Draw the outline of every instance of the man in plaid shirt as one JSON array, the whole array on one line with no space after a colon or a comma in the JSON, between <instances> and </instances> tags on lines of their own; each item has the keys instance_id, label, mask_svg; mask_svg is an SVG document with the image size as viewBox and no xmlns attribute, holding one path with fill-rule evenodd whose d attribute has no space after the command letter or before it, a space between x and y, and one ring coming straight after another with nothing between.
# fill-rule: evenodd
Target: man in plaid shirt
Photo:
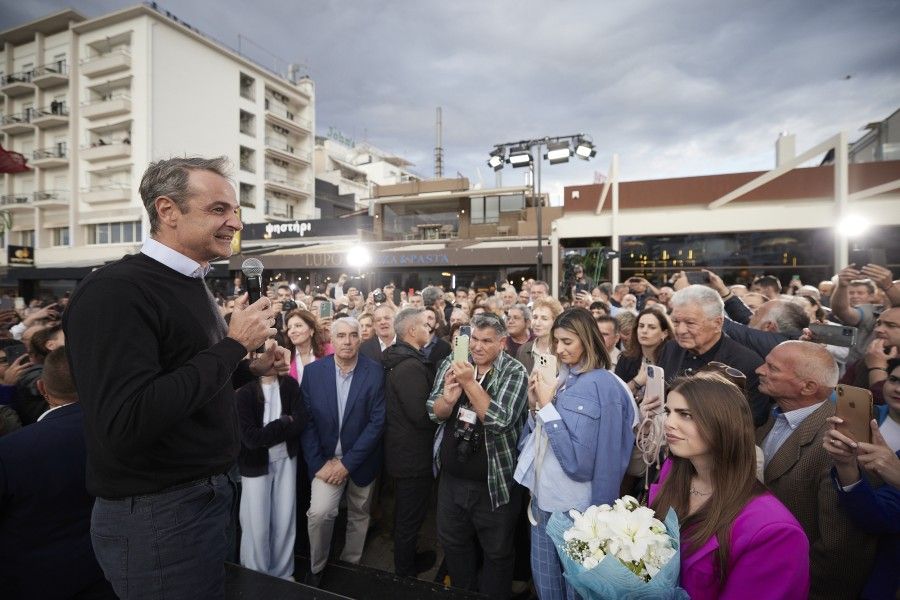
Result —
<instances>
[{"instance_id":1,"label":"man in plaid shirt","mask_svg":"<svg viewBox=\"0 0 900 600\"><path fill-rule=\"evenodd\" d=\"M504 352L507 333L503 320L491 312L473 316L470 344L471 363L453 362L452 355L442 362L426 407L430 418L441 425L435 438L435 464L441 471L438 494L437 521L438 538L444 549L449 573L453 587L479 591L493 598L507 598L510 592L514 559L514 532L521 505L522 489L513 480L517 456L517 441L523 425L527 407L527 374L523 366ZM484 554L481 582L478 581L476 554L479 541Z\"/></svg>"}]
</instances>

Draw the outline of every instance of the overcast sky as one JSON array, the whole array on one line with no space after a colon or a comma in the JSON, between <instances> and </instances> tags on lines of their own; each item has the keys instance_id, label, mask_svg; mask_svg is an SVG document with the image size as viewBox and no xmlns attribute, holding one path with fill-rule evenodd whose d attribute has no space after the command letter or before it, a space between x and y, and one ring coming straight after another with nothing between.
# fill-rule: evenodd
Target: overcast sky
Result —
<instances>
[{"instance_id":1,"label":"overcast sky","mask_svg":"<svg viewBox=\"0 0 900 600\"><path fill-rule=\"evenodd\" d=\"M422 0L186 1L161 5L202 32L237 48L240 34L242 48L258 60L284 69L287 62L299 62L316 83L316 128L320 136L332 126L351 139L365 140L412 161L418 174L432 176L436 106L443 107L445 177L460 172L474 182L494 183L494 174L484 163L494 144L528 138L587 132L599 150L595 160L543 167L543 186L557 202L563 185L593 182L596 172L607 173L612 153L619 153L622 180L643 179L768 169L774 165L774 142L782 130L797 134L798 153L843 129L855 140L866 123L884 119L900 106L900 3L896 0L733 1L709 0L603 2L599 0L457 0L450 2ZM135 3L115 0L29 1L0 0L0 29L6 29L69 6L91 18ZM523 172L504 169L504 185L522 184Z\"/></svg>"}]
</instances>

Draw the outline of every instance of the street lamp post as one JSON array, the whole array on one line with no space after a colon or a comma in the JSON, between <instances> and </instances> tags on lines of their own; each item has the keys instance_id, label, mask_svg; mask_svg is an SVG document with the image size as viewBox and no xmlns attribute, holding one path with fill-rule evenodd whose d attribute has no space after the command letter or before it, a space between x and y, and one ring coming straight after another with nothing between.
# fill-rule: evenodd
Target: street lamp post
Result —
<instances>
[{"instance_id":1,"label":"street lamp post","mask_svg":"<svg viewBox=\"0 0 900 600\"><path fill-rule=\"evenodd\" d=\"M507 163L514 168L530 167L532 175L532 192L535 203L537 226L536 277L541 280L543 268L542 230L541 163L544 158L552 164L567 162L573 154L579 158L587 161L597 153L587 134L573 134L562 136L537 138L495 145L487 162L494 171L499 171Z\"/></svg>"}]
</instances>

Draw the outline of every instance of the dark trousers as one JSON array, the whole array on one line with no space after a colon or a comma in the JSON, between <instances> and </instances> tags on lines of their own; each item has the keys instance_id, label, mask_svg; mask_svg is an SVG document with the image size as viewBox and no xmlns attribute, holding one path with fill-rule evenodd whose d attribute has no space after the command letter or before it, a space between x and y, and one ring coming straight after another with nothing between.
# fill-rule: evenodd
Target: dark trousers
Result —
<instances>
[{"instance_id":1,"label":"dark trousers","mask_svg":"<svg viewBox=\"0 0 900 600\"><path fill-rule=\"evenodd\" d=\"M426 516L430 503L431 494L434 481L433 476L425 477L410 477L398 478L394 479L395 495L394 520L394 557L395 573L400 576L416 577L415 566L415 560L417 547L417 537Z\"/></svg>"},{"instance_id":2,"label":"dark trousers","mask_svg":"<svg viewBox=\"0 0 900 600\"><path fill-rule=\"evenodd\" d=\"M224 474L155 494L112 500L97 498L92 512L91 537L97 560L119 598L211 599L224 597L224 564L228 547L226 528L231 515L234 492L233 482Z\"/></svg>"},{"instance_id":3,"label":"dark trousers","mask_svg":"<svg viewBox=\"0 0 900 600\"><path fill-rule=\"evenodd\" d=\"M452 586L475 591L476 590L494 599L506 599L510 595L515 554L514 549L515 524L518 517L521 500L521 488L515 485L511 489L510 502L492 510L487 483L477 482L456 478L444 472L440 475L437 512L437 526L438 538L444 550ZM479 542L483 551L484 559L480 581L477 570L477 546Z\"/></svg>"}]
</instances>

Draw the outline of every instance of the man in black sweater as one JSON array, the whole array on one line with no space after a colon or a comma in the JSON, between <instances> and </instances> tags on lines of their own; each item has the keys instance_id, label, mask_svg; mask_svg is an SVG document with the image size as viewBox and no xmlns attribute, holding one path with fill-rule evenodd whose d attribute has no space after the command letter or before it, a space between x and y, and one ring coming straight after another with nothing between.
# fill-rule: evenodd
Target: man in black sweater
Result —
<instances>
[{"instance_id":1,"label":"man in black sweater","mask_svg":"<svg viewBox=\"0 0 900 600\"><path fill-rule=\"evenodd\" d=\"M227 326L204 280L211 260L231 254L231 239L241 228L234 188L227 178L227 159L177 158L150 164L139 188L152 230L141 251L93 272L78 286L65 313L64 324L72 372L83 407L87 447L87 490L96 497L91 526L92 542L99 564L119 597L223 598L227 524L234 500L233 485L224 473L233 465L240 450L234 388L273 367L286 371L285 357L272 346L249 366L243 358L276 332L270 300L264 297L248 307L247 296L239 298Z\"/></svg>"},{"instance_id":2,"label":"man in black sweater","mask_svg":"<svg viewBox=\"0 0 900 600\"><path fill-rule=\"evenodd\" d=\"M385 464L387 472L395 481L394 561L396 575L415 577L418 573L428 569L435 560L434 552L429 556L416 554L417 536L429 507L434 479L432 471L432 446L436 425L429 419L425 406L433 384L434 369L421 350L431 337L431 332L427 325L425 308L407 308L399 312L394 320L397 342L385 349L382 358L386 376L385 387L386 418L385 425Z\"/></svg>"}]
</instances>

